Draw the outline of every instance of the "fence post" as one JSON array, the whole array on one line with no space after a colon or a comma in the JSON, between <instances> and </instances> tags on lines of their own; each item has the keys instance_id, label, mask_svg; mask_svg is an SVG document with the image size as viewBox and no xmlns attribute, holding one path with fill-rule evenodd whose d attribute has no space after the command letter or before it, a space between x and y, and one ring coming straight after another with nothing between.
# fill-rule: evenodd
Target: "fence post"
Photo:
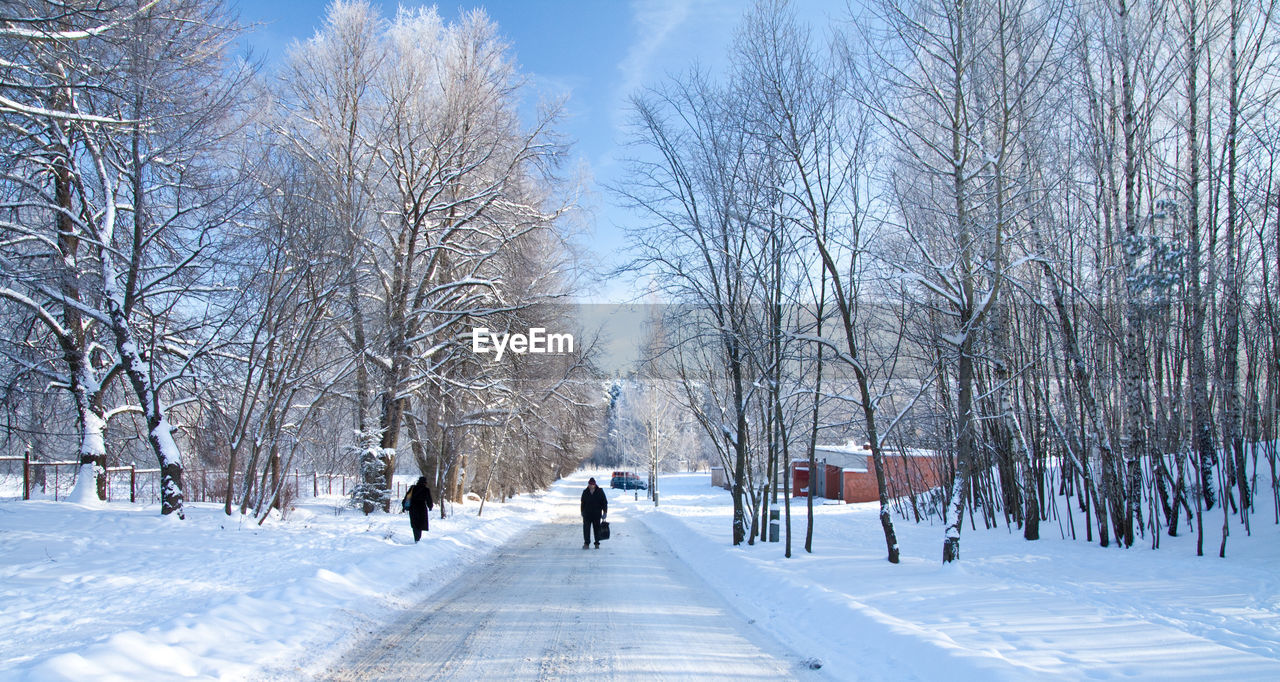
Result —
<instances>
[{"instance_id":1,"label":"fence post","mask_svg":"<svg viewBox=\"0 0 1280 682\"><path fill-rule=\"evenodd\" d=\"M129 466L130 476L130 503L136 503L136 469L135 465L131 463Z\"/></svg>"},{"instance_id":2,"label":"fence post","mask_svg":"<svg viewBox=\"0 0 1280 682\"><path fill-rule=\"evenodd\" d=\"M318 489L318 472L313 471L313 498L317 497L319 496Z\"/></svg>"},{"instance_id":3,"label":"fence post","mask_svg":"<svg viewBox=\"0 0 1280 682\"><path fill-rule=\"evenodd\" d=\"M24 454L23 467L23 500L30 500L30 470L31 448L29 444Z\"/></svg>"},{"instance_id":4,"label":"fence post","mask_svg":"<svg viewBox=\"0 0 1280 682\"><path fill-rule=\"evenodd\" d=\"M55 464L53 467L55 475L55 492L54 496L56 501L58 501L59 485L59 467Z\"/></svg>"},{"instance_id":5,"label":"fence post","mask_svg":"<svg viewBox=\"0 0 1280 682\"><path fill-rule=\"evenodd\" d=\"M200 492L201 501L208 502L207 469L201 471L201 494Z\"/></svg>"}]
</instances>

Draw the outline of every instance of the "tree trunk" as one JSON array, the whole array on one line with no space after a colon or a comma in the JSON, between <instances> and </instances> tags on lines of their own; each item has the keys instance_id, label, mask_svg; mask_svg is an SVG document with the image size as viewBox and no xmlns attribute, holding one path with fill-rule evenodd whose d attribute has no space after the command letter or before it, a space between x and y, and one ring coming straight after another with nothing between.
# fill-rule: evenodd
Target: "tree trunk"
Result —
<instances>
[{"instance_id":1,"label":"tree trunk","mask_svg":"<svg viewBox=\"0 0 1280 682\"><path fill-rule=\"evenodd\" d=\"M973 404L973 365L970 347L972 342L967 338L960 344L960 354L957 372L957 404L958 420L955 476L951 488L947 524L944 537L942 562L949 563L960 559L960 540L968 488L975 447ZM961 320L962 329L968 317L967 313Z\"/></svg>"},{"instance_id":2,"label":"tree trunk","mask_svg":"<svg viewBox=\"0 0 1280 682\"><path fill-rule=\"evenodd\" d=\"M158 461L161 472L160 490L162 515L174 514L183 519L183 469L181 453L173 437L172 428L161 405L149 364L142 356L142 350L131 328L124 293L120 289L117 274L113 265L112 234L115 218L114 206L110 206L102 220L105 227L99 231L99 253L104 299L119 360L132 386L148 425L147 439ZM136 268L142 265L135 260L130 267Z\"/></svg>"},{"instance_id":3,"label":"tree trunk","mask_svg":"<svg viewBox=\"0 0 1280 682\"><path fill-rule=\"evenodd\" d=\"M1245 518L1251 503L1244 451L1239 371L1240 322L1243 302L1243 281L1237 181L1238 171L1237 155L1240 100L1240 70L1237 41L1241 22L1239 0L1232 0L1230 7L1228 114L1226 140L1227 180L1226 195L1227 203L1223 316L1222 369L1224 402L1223 421L1224 449L1228 458L1229 486L1234 485L1238 491L1240 514Z\"/></svg>"},{"instance_id":4,"label":"tree trunk","mask_svg":"<svg viewBox=\"0 0 1280 682\"><path fill-rule=\"evenodd\" d=\"M1125 513L1122 538L1126 548L1134 544L1135 525L1140 517L1141 479L1141 461L1149 456L1147 435L1149 428L1144 331L1145 315L1139 279L1138 257L1144 249L1144 239L1138 225L1138 147L1133 64L1129 39L1129 11L1126 0L1119 0L1120 44L1122 104L1122 124L1124 143L1124 246L1123 268L1126 295L1122 363L1122 379L1125 410L1124 429L1124 447L1125 479L1122 486Z\"/></svg>"},{"instance_id":5,"label":"tree trunk","mask_svg":"<svg viewBox=\"0 0 1280 682\"><path fill-rule=\"evenodd\" d=\"M1212 509L1216 501L1213 469L1217 456L1209 396L1208 362L1204 342L1205 330L1206 292L1202 284L1201 226L1200 213L1200 147L1199 134L1200 96L1198 85L1200 62L1200 8L1197 0L1188 0L1187 91L1188 121L1188 138L1187 151L1189 162L1188 178L1187 263L1190 297L1185 304L1189 326L1187 333L1189 344L1189 380L1191 392L1192 441L1198 454L1199 489L1206 509ZM1176 530L1171 526L1171 534Z\"/></svg>"},{"instance_id":6,"label":"tree trunk","mask_svg":"<svg viewBox=\"0 0 1280 682\"><path fill-rule=\"evenodd\" d=\"M735 478L733 488L733 545L740 545L746 536L746 525L743 488L746 475L747 457L747 420L744 402L745 394L743 383L741 360L737 351L737 338L731 342L732 348L729 355L733 377L733 392L735 403L735 424L736 432L732 441L735 457Z\"/></svg>"}]
</instances>

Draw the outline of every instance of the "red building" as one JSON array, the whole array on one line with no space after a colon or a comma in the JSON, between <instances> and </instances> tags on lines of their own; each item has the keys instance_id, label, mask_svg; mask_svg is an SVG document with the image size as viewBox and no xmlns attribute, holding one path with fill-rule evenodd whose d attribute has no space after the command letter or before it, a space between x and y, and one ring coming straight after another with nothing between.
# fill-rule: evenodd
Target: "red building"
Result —
<instances>
[{"instance_id":1,"label":"red building","mask_svg":"<svg viewBox=\"0 0 1280 682\"><path fill-rule=\"evenodd\" d=\"M848 503L878 501L878 491L870 448L854 446L818 446L815 450L818 475L814 492L817 497L840 500ZM888 497L893 498L924 492L940 484L939 462L934 452L925 450L883 452ZM804 497L809 494L810 474L807 460L793 460L792 465L793 489L795 496Z\"/></svg>"}]
</instances>

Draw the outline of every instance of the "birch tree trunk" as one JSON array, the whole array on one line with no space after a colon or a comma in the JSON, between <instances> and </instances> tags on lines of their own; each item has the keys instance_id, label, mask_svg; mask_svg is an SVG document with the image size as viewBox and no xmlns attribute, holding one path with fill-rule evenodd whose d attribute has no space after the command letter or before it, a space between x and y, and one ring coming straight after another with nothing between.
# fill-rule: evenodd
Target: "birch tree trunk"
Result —
<instances>
[{"instance_id":1,"label":"birch tree trunk","mask_svg":"<svg viewBox=\"0 0 1280 682\"><path fill-rule=\"evenodd\" d=\"M1216 439L1209 399L1209 377L1207 351L1205 347L1207 295L1212 295L1202 284L1201 222L1200 113L1202 96L1199 89L1202 43L1200 22L1202 11L1198 0L1187 0L1187 143L1188 168L1187 271L1191 294L1185 305L1187 309L1189 353L1189 381L1191 392L1192 443L1198 453L1199 488L1206 510L1212 509L1216 500L1213 468L1217 463ZM1169 533L1174 534L1176 527L1171 524Z\"/></svg>"}]
</instances>

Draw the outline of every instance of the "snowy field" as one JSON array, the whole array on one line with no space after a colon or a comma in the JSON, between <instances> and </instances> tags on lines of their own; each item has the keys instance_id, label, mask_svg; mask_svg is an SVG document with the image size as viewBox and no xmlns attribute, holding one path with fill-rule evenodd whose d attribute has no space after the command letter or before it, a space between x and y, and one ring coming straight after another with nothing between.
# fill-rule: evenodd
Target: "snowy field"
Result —
<instances>
[{"instance_id":1,"label":"snowy field","mask_svg":"<svg viewBox=\"0 0 1280 682\"><path fill-rule=\"evenodd\" d=\"M415 547L406 514L366 516L342 506L342 498L307 499L282 522L273 518L263 526L224 515L220 504L187 505L187 520L160 517L157 505L113 504L89 507L55 501L0 501L0 680L31 680L284 679L305 678L337 658L354 634L371 631L539 520L547 494L518 497L503 505L490 501L477 519L477 504L451 506L449 519L432 518L430 532Z\"/></svg>"},{"instance_id":2,"label":"snowy field","mask_svg":"<svg viewBox=\"0 0 1280 682\"><path fill-rule=\"evenodd\" d=\"M895 520L902 563L888 565L875 503L816 506L814 554L803 552L804 498L793 506L793 559L782 558L782 544L730 547L730 493L710 486L707 474L667 476L660 483L658 512L645 504L635 512L670 541L678 554L762 626L800 654L820 659L825 667L851 679L1078 679L1091 678L1280 680L1280 531L1264 513L1256 518L1251 539L1234 522L1225 560L1217 557L1222 515L1206 516L1206 557L1195 557L1195 535L1162 539L1162 548L1105 549L1082 541L1063 540L1055 522L1041 523L1041 541L1026 543L1018 532L964 530L961 563L941 565L942 528ZM1258 502L1265 509L1271 500L1265 495Z\"/></svg>"},{"instance_id":3,"label":"snowy field","mask_svg":"<svg viewBox=\"0 0 1280 682\"><path fill-rule=\"evenodd\" d=\"M685 561L765 631L836 679L930 679L1129 678L1280 679L1280 531L1265 517L1256 518L1252 539L1235 527L1225 560L1216 557L1218 516L1209 557L1194 557L1194 536L1164 540L1163 549L1104 549L1081 541L1061 540L1055 523L1042 525L1043 540L1030 544L1004 530L964 532L960 564L940 565L941 528L896 522L903 563L888 565L873 505L820 505L814 555L802 551L803 499L794 508L794 559L783 559L781 543L734 548L729 545L730 496L702 474L665 476L660 484L661 506L610 489L611 516L619 533L638 520L665 538ZM160 517L155 506L84 506L46 501L0 503L0 680L307 679L325 670L357 636L371 632L541 520L573 509L587 474L577 474L541 494L486 505L480 519L475 504L458 506L415 547L404 515L363 517L333 498L317 500L261 527L224 516L217 505L193 505L185 522Z\"/></svg>"}]
</instances>

